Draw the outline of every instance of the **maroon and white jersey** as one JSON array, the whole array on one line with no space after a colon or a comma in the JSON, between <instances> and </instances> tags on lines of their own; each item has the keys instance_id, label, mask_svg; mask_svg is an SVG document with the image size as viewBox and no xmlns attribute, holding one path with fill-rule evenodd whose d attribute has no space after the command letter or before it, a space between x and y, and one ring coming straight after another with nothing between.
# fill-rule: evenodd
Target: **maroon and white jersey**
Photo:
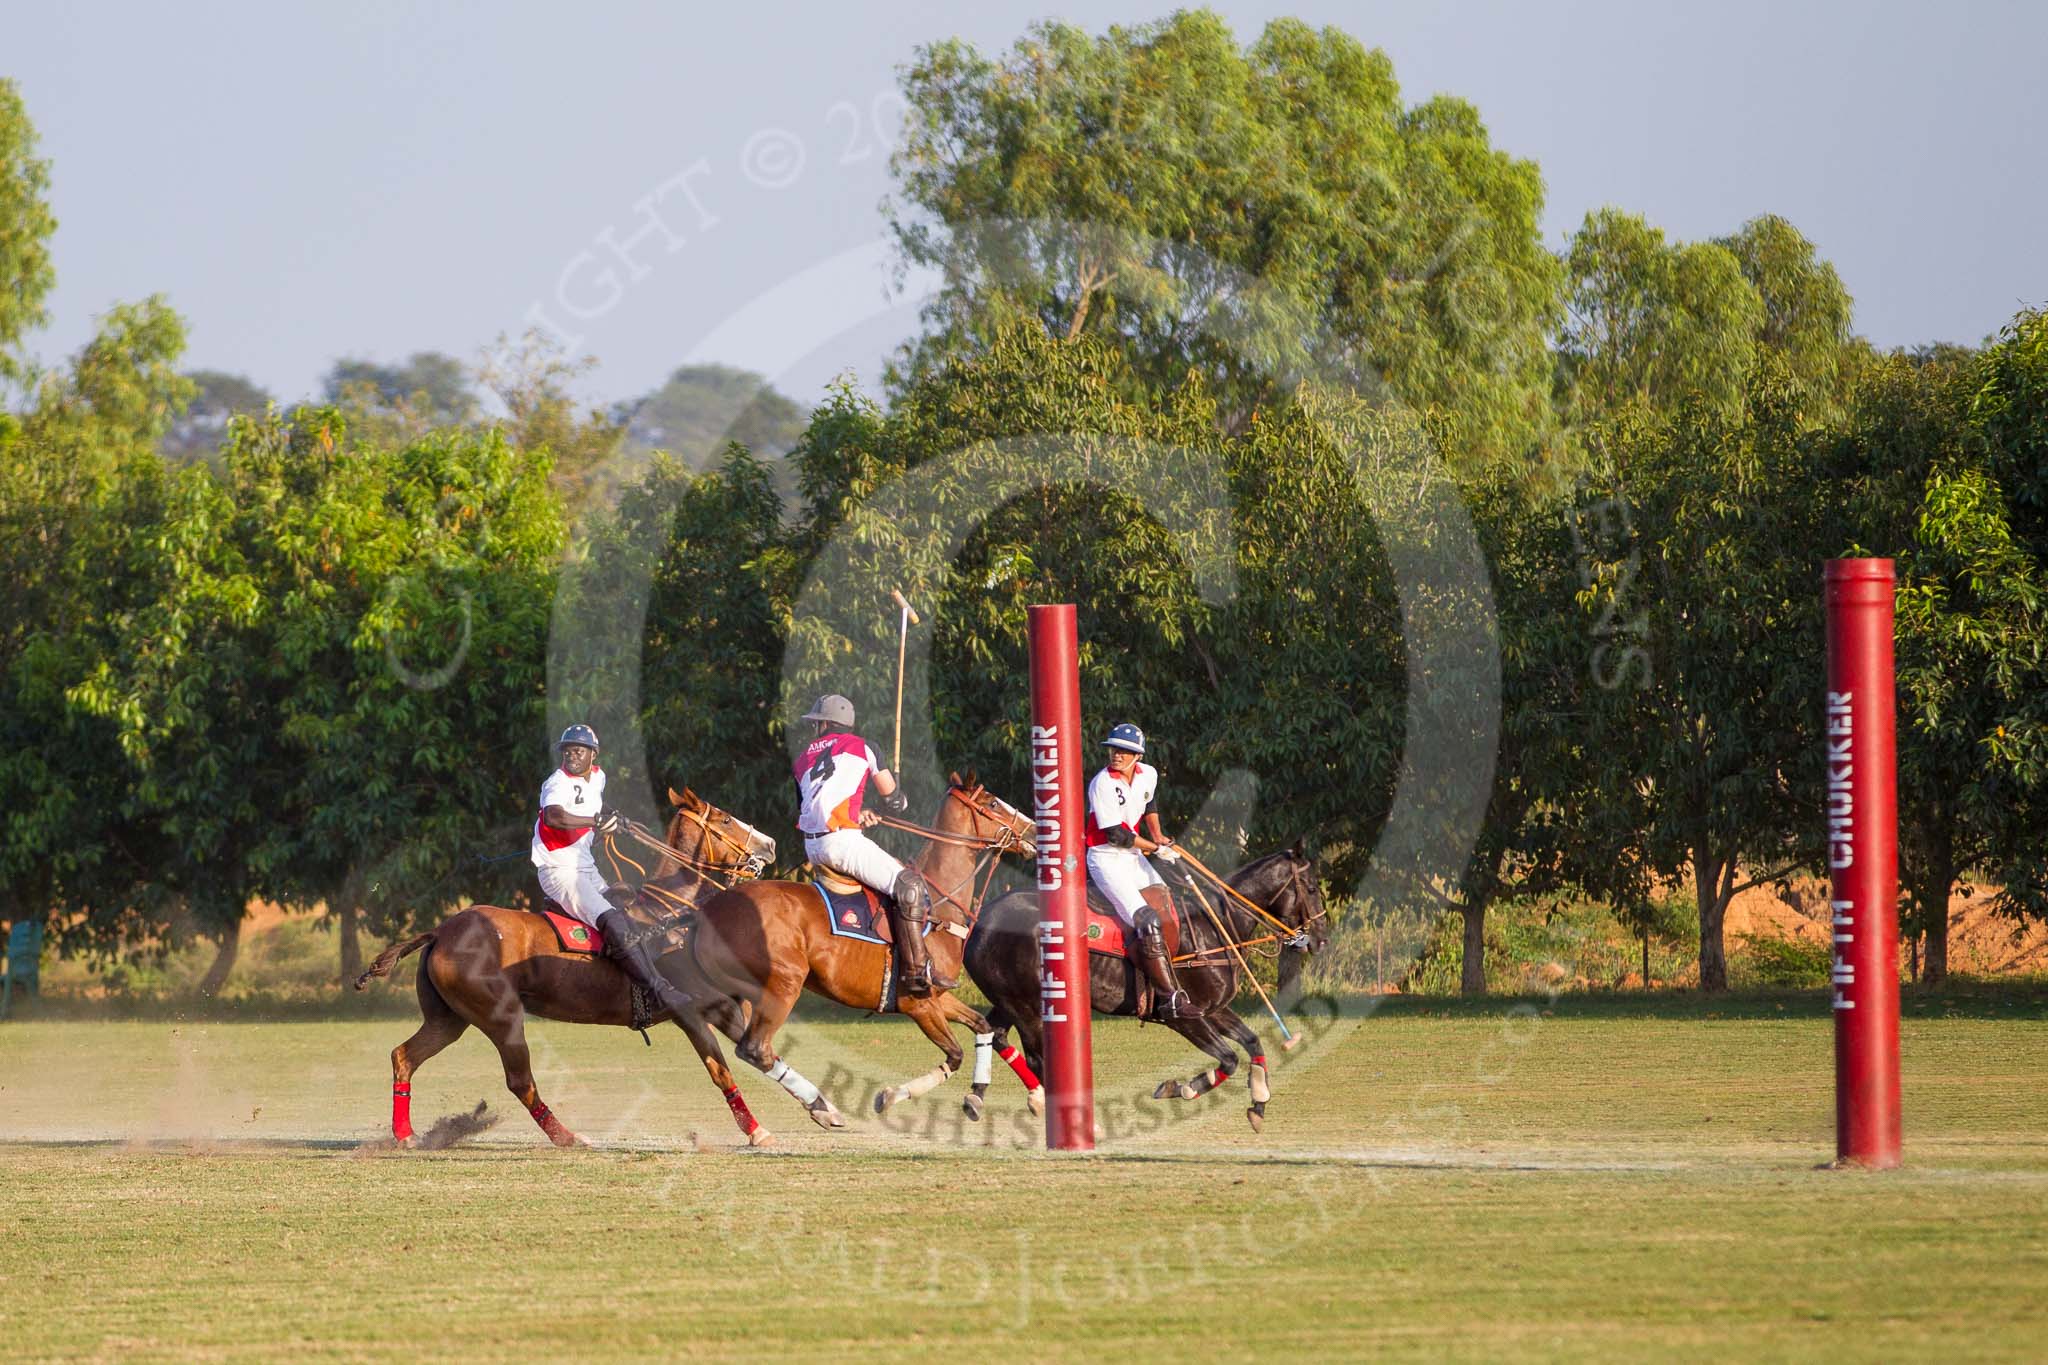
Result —
<instances>
[{"instance_id":1,"label":"maroon and white jersey","mask_svg":"<svg viewBox=\"0 0 2048 1365\"><path fill-rule=\"evenodd\" d=\"M531 848L532 863L538 867L576 868L595 865L592 853L594 838L593 829L558 830L546 824L545 813L549 807L560 806L573 815L595 817L602 810L606 776L594 762L588 771L579 778L558 767L548 778L541 789L539 803L541 815L536 822Z\"/></svg>"},{"instance_id":2,"label":"maroon and white jersey","mask_svg":"<svg viewBox=\"0 0 2048 1365\"><path fill-rule=\"evenodd\" d=\"M1087 790L1088 818L1085 833L1085 845L1091 849L1108 844L1108 831L1120 826L1137 835L1139 819L1151 808L1158 781L1157 770L1141 761L1135 763L1127 781L1105 765L1090 782Z\"/></svg>"},{"instance_id":3,"label":"maroon and white jersey","mask_svg":"<svg viewBox=\"0 0 2048 1365\"><path fill-rule=\"evenodd\" d=\"M834 732L816 738L799 754L792 767L799 794L799 830L808 837L844 830L861 828L862 801L869 777L880 768L877 757L866 741L847 732Z\"/></svg>"}]
</instances>

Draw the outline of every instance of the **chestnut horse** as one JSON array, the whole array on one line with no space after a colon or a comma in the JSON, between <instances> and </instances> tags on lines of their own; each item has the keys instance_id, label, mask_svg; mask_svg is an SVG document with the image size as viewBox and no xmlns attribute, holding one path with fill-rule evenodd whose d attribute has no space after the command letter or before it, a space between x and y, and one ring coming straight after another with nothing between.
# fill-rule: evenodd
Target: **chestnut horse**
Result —
<instances>
[{"instance_id":1,"label":"chestnut horse","mask_svg":"<svg viewBox=\"0 0 2048 1365\"><path fill-rule=\"evenodd\" d=\"M752 1016L735 1048L744 1059L773 1076L781 1066L772 1042L804 989L853 1008L876 1011L891 1007L912 1019L945 1056L933 1071L876 1094L875 1112L928 1091L959 1069L964 1053L948 1026L963 1023L979 1034L991 1030L987 1021L948 991L884 1001L891 947L833 934L829 912L816 888L806 883L753 880L716 895L699 908L679 982L695 995L722 994L749 1005ZM955 774L929 830L894 822L886 822L924 835L927 847L910 863L929 882L932 930L925 941L936 973L957 978L983 890L1001 853L1029 851L1036 831L1031 820L969 778L964 782ZM735 1115L744 1130L751 1120L736 1106Z\"/></svg>"},{"instance_id":2,"label":"chestnut horse","mask_svg":"<svg viewBox=\"0 0 2048 1365\"><path fill-rule=\"evenodd\" d=\"M392 1051L394 1140L411 1145L410 1084L413 1072L472 1026L486 1033L500 1054L508 1087L557 1147L583 1143L540 1101L523 1028L528 1013L563 1022L632 1026L631 986L622 969L604 957L562 950L553 927L542 914L479 904L452 916L434 930L386 947L354 983L360 991L407 955L423 950L415 987L423 1020L418 1030ZM687 790L669 794L676 807L665 832L665 852L633 905L647 918L666 922L671 942L661 968L676 962L677 917L716 893L734 876L752 876L774 859L774 840ZM737 1095L737 1088L701 1018L675 1018L722 1087ZM743 1019L731 1001L705 1000L703 1013L739 1038ZM672 1018L657 1007L651 1022ZM813 1114L822 1125L836 1115Z\"/></svg>"},{"instance_id":3,"label":"chestnut horse","mask_svg":"<svg viewBox=\"0 0 2048 1365\"><path fill-rule=\"evenodd\" d=\"M1262 1130L1269 1087L1263 1049L1255 1032L1230 1008L1243 980L1231 947L1272 941L1274 928L1230 898L1208 889L1207 900L1216 920L1196 901L1188 875L1163 862L1161 872L1173 881L1184 919L1174 972L1198 1013L1164 1023L1217 1061L1187 1081L1168 1079L1155 1090L1154 1099L1192 1099L1229 1079L1238 1064L1233 1042L1251 1059L1249 1120L1255 1131ZM963 1105L969 1118L980 1119L995 1047L1028 1088L1032 1111L1041 1112L1043 1099L1037 1075L1043 1068L1039 994L1038 924L1042 910L1037 892L1017 892L990 904L965 947L965 964L971 978L991 1000L991 1031L977 1036L974 1081ZM1247 864L1225 879L1238 892L1288 928L1293 939L1313 953L1327 944L1327 923L1316 864L1300 843ZM1135 1015L1138 1011L1141 974L1134 963L1090 953L1091 1009L1097 1015ZM999 1036L1015 1026L1024 1045L1021 1056Z\"/></svg>"}]
</instances>

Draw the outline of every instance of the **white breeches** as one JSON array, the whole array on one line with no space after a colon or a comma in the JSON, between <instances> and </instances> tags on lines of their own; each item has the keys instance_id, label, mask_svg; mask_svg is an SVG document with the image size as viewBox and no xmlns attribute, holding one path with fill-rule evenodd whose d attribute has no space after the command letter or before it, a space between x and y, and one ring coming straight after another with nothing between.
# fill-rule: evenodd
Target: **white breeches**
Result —
<instances>
[{"instance_id":1,"label":"white breeches","mask_svg":"<svg viewBox=\"0 0 2048 1365\"><path fill-rule=\"evenodd\" d=\"M804 845L807 857L812 864L827 868L856 880L879 893L891 895L896 880L906 866L859 830L839 830L820 835L805 835Z\"/></svg>"},{"instance_id":2,"label":"white breeches","mask_svg":"<svg viewBox=\"0 0 2048 1365\"><path fill-rule=\"evenodd\" d=\"M593 863L580 867L540 866L535 869L544 894L561 906L564 912L594 928L601 915L614 908L606 898L606 883Z\"/></svg>"},{"instance_id":3,"label":"white breeches","mask_svg":"<svg viewBox=\"0 0 2048 1365\"><path fill-rule=\"evenodd\" d=\"M1104 844L1087 849L1086 859L1089 876L1095 885L1114 906L1120 918L1128 925L1136 912L1146 904L1143 894L1147 888L1165 884L1146 857L1134 848L1126 849Z\"/></svg>"}]
</instances>

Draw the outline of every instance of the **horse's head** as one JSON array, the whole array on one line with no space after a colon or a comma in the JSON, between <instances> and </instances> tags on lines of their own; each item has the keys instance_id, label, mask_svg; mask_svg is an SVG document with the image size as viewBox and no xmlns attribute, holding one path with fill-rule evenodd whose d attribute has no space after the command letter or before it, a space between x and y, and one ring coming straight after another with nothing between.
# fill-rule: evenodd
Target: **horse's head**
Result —
<instances>
[{"instance_id":1,"label":"horse's head","mask_svg":"<svg viewBox=\"0 0 2048 1365\"><path fill-rule=\"evenodd\" d=\"M1036 825L1012 805L988 792L970 771L964 780L957 772L950 774L949 792L938 822L939 828L989 840L1002 852L1028 852L1035 847Z\"/></svg>"},{"instance_id":2,"label":"horse's head","mask_svg":"<svg viewBox=\"0 0 2048 1365\"><path fill-rule=\"evenodd\" d=\"M1328 943L1328 919L1321 892L1319 866L1315 857L1306 851L1306 838L1299 838L1294 845L1246 866L1239 877L1231 878L1241 892L1306 939L1306 951L1316 953Z\"/></svg>"},{"instance_id":3,"label":"horse's head","mask_svg":"<svg viewBox=\"0 0 2048 1365\"><path fill-rule=\"evenodd\" d=\"M681 861L702 871L731 872L742 878L756 877L774 862L776 841L756 828L708 802L686 787L681 793L669 788L668 796L676 809L668 821L665 840Z\"/></svg>"},{"instance_id":4,"label":"horse's head","mask_svg":"<svg viewBox=\"0 0 2048 1365\"><path fill-rule=\"evenodd\" d=\"M1308 937L1307 950L1312 953L1321 951L1328 944L1328 917L1322 894L1318 859L1306 851L1305 835L1285 852L1290 867L1287 902L1279 912L1283 921L1300 928Z\"/></svg>"}]
</instances>

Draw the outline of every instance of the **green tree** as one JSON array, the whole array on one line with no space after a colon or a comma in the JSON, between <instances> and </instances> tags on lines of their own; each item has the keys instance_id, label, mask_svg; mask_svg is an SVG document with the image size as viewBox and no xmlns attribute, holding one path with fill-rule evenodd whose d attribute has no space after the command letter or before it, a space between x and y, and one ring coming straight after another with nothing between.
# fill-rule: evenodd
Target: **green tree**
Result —
<instances>
[{"instance_id":1,"label":"green tree","mask_svg":"<svg viewBox=\"0 0 2048 1365\"><path fill-rule=\"evenodd\" d=\"M618 416L626 423L626 446L643 453L667 451L695 470L715 465L730 441L744 445L756 459L766 461L789 453L803 429L807 414L794 402L768 385L762 377L746 370L720 365L693 365L677 368L658 389L620 406Z\"/></svg>"},{"instance_id":2,"label":"green tree","mask_svg":"<svg viewBox=\"0 0 2048 1365\"><path fill-rule=\"evenodd\" d=\"M1455 417L1446 434L1461 458L1523 457L1547 432L1548 333L1556 318L1558 263L1540 244L1541 180L1535 165L1495 150L1475 110L1447 96L1404 107L1388 58L1338 31L1277 20L1246 50L1214 12L1194 11L1096 38L1065 24L1039 25L999 60L956 40L921 49L903 78L911 116L894 164L902 197L887 209L905 265L935 269L943 280L920 339L901 358L898 386L1023 320L1068 341L1090 333L1113 338L1129 353L1129 381L1160 397L1199 371L1230 430L1306 371Z\"/></svg>"},{"instance_id":3,"label":"green tree","mask_svg":"<svg viewBox=\"0 0 2048 1365\"><path fill-rule=\"evenodd\" d=\"M148 822L135 819L134 792L114 721L77 707L74 695L104 661L126 645L121 626L146 607L156 590L162 525L172 484L154 448L192 387L175 370L183 345L182 324L160 300L114 308L68 368L42 376L31 408L0 434L0 588L10 607L0 618L0 800L10 812L0 846L0 915L10 919L69 910L95 913L62 921L66 945L112 950L123 937L159 932L176 903L176 891L157 876L158 843Z\"/></svg>"},{"instance_id":4,"label":"green tree","mask_svg":"<svg viewBox=\"0 0 2048 1365\"><path fill-rule=\"evenodd\" d=\"M389 443L440 428L469 424L476 418L479 408L469 369L456 359L441 352L422 351L398 365L383 365L365 360L345 359L336 361L323 380L324 401L351 414L366 433Z\"/></svg>"},{"instance_id":5,"label":"green tree","mask_svg":"<svg viewBox=\"0 0 2048 1365\"><path fill-rule=\"evenodd\" d=\"M502 335L486 353L477 378L505 409L504 432L515 448L549 454L555 488L571 508L592 506L613 497L629 473L617 459L624 427L621 418L580 406L569 390L576 379L595 365L595 358L570 359L553 337L533 328L515 342Z\"/></svg>"},{"instance_id":6,"label":"green tree","mask_svg":"<svg viewBox=\"0 0 2048 1365\"><path fill-rule=\"evenodd\" d=\"M1580 421L1590 421L1632 402L1668 411L1695 394L1718 413L1732 413L1740 407L1753 350L1766 317L1763 300L1743 276L1741 261L1726 247L1711 243L1674 244L1639 216L1608 208L1589 213L1565 252L1567 319L1560 337L1560 361L1567 410Z\"/></svg>"},{"instance_id":7,"label":"green tree","mask_svg":"<svg viewBox=\"0 0 2048 1365\"><path fill-rule=\"evenodd\" d=\"M25 334L48 319L43 303L55 279L47 242L57 226L48 204L49 163L34 156L38 138L14 80L0 77L0 380L19 378L24 372L14 350Z\"/></svg>"},{"instance_id":8,"label":"green tree","mask_svg":"<svg viewBox=\"0 0 2048 1365\"><path fill-rule=\"evenodd\" d=\"M195 466L182 474L157 544L163 565L153 600L124 620L94 676L73 695L89 712L115 722L135 775L131 807L165 836L158 875L181 895L209 932L230 940L251 897L327 907L340 931L344 975L359 967L358 925L395 932L454 904L461 896L524 886L512 871L478 872L473 857L526 832L535 768L545 765L540 694L554 561L563 534L544 455L515 451L494 433L438 432L396 449L351 441L339 411L302 409L288 416L235 419L221 477Z\"/></svg>"},{"instance_id":9,"label":"green tree","mask_svg":"<svg viewBox=\"0 0 2048 1365\"><path fill-rule=\"evenodd\" d=\"M1756 340L1782 357L1791 380L1811 418L1824 419L1837 414L1864 354L1851 333L1853 301L1836 270L1788 220L1775 215L1762 215L1745 223L1738 232L1715 243L1729 251L1764 305Z\"/></svg>"},{"instance_id":10,"label":"green tree","mask_svg":"<svg viewBox=\"0 0 2048 1365\"><path fill-rule=\"evenodd\" d=\"M215 458L225 440L229 419L238 414L262 415L275 401L270 394L245 376L212 370L193 370L185 374L197 391L183 414L173 421L160 446L163 455L174 461Z\"/></svg>"},{"instance_id":11,"label":"green tree","mask_svg":"<svg viewBox=\"0 0 2048 1365\"><path fill-rule=\"evenodd\" d=\"M1820 686L1819 561L1839 549L1825 485L1799 429L1799 394L1780 362L1766 352L1753 372L1741 411L1728 416L1697 398L1669 417L1638 409L1604 426L1592 444L1599 462L1587 496L1628 511L1630 532L1590 563L1592 582L1581 596L1591 637L1616 632L1637 642L1589 692L1583 741L1595 766L1593 827L1606 837L1580 844L1574 878L1619 905L1636 902L1646 875L1670 882L1689 872L1698 896L1701 988L1714 992L1728 985L1722 921L1735 892L1811 860Z\"/></svg>"}]
</instances>

